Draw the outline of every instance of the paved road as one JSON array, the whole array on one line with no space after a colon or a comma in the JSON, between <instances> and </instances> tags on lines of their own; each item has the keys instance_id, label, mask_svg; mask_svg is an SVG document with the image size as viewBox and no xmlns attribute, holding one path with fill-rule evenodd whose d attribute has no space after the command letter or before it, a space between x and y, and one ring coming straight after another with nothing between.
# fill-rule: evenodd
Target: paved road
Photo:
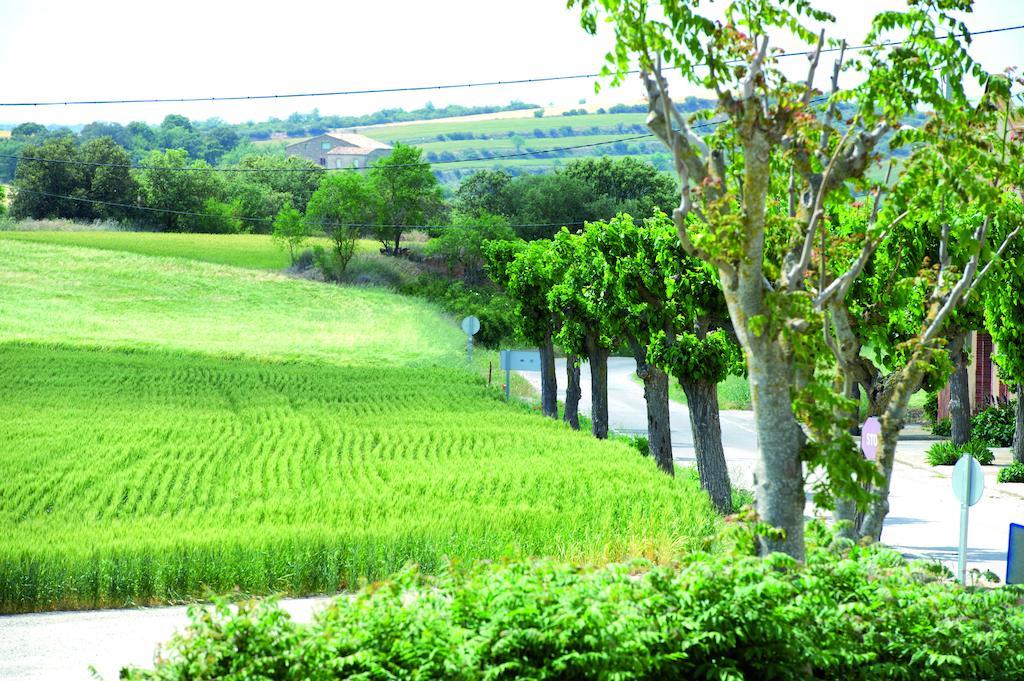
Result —
<instances>
[{"instance_id":1,"label":"paved road","mask_svg":"<svg viewBox=\"0 0 1024 681\"><path fill-rule=\"evenodd\" d=\"M643 387L633 378L637 365L632 358L612 357L609 361L608 385L609 391L609 426L620 433L645 434L647 429L646 407L643 396ZM757 448L757 440L752 411L721 411L721 419L723 446L732 479L736 484L752 487L752 474ZM674 459L682 463L692 463L694 459L694 445L688 410L685 405L672 402L670 408L670 419ZM590 414L591 384L588 365L584 363L581 368L581 389L580 411ZM556 363L560 401L565 398L565 359L558 359ZM524 377L540 392L539 373L522 373Z\"/></svg>"},{"instance_id":2,"label":"paved road","mask_svg":"<svg viewBox=\"0 0 1024 681\"><path fill-rule=\"evenodd\" d=\"M137 609L47 613L9 616L0 616L0 681L74 681L92 679L89 669L92 665L105 681L117 680L122 666L152 667L156 646L168 640L175 631L183 629L188 621L185 606ZM316 608L328 598L282 599L281 604L296 621L309 622Z\"/></svg>"},{"instance_id":3,"label":"paved road","mask_svg":"<svg viewBox=\"0 0 1024 681\"><path fill-rule=\"evenodd\" d=\"M183 607L40 614L0 617L0 680L21 679L29 681L90 679L88 665L93 665L104 679L117 679L119 669L124 665L151 666L155 647L188 622ZM927 442L900 442L890 502L891 508L881 539L906 553L932 557L955 569L960 510L952 496L948 469L929 468L922 463ZM986 467L986 491L983 500L971 510L969 567L992 570L1003 580L1008 522L1024 522L1024 485L1018 494L1013 486L995 486L996 467ZM630 378L636 367L632 359L612 358L609 367L609 396L610 426L622 432L646 432L646 415L641 387ZM751 412L722 412L723 444L735 484L748 486L757 448ZM671 410L674 456L682 464L693 460L693 448L687 407L673 403ZM326 598L284 600L282 604L298 621L307 621ZM584 367L582 411L589 412L589 377ZM997 450L998 461L1007 461L1007 450ZM559 382L564 384L564 363L559 364ZM531 382L540 383L537 374L524 374Z\"/></svg>"},{"instance_id":4,"label":"paved road","mask_svg":"<svg viewBox=\"0 0 1024 681\"><path fill-rule=\"evenodd\" d=\"M898 447L890 499L890 512L883 529L882 541L908 554L939 560L955 571L959 533L960 509L952 494L949 468L933 468L924 464L924 453L931 441L901 441ZM983 499L970 511L968 567L991 571L1004 580L1009 522L1024 523L1024 485L996 485L997 465L986 468L986 490ZM609 359L609 424L619 432L646 433L646 413L642 387L632 378L636 368L634 359L617 357ZM721 416L723 444L733 485L751 488L757 445L752 411L723 411ZM673 402L670 413L674 458L681 463L693 462L693 442L687 406ZM588 368L585 364L580 372L583 391L580 407L585 414L590 412L590 384ZM559 398L564 399L564 359L558 362ZM997 463L1009 463L1009 449L996 449ZM522 373L539 390L539 373Z\"/></svg>"}]
</instances>

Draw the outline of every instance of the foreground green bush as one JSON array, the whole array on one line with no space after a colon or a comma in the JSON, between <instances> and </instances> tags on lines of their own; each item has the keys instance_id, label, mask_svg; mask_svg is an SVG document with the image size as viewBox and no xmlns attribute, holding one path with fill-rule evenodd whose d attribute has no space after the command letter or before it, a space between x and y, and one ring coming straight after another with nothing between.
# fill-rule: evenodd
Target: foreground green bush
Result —
<instances>
[{"instance_id":1,"label":"foreground green bush","mask_svg":"<svg viewBox=\"0 0 1024 681\"><path fill-rule=\"evenodd\" d=\"M1017 679L1024 666L1024 590L963 588L940 577L926 564L911 564L889 549L838 544L810 549L806 566L780 554L765 559L695 554L678 566L660 567L640 562L591 570L550 562L453 568L433 579L413 570L334 602L309 625L297 625L273 604L193 610L191 630L171 642L154 671L128 671L128 679L340 679L344 678L495 679Z\"/></svg>"},{"instance_id":2,"label":"foreground green bush","mask_svg":"<svg viewBox=\"0 0 1024 681\"><path fill-rule=\"evenodd\" d=\"M937 442L926 451L926 459L931 466L952 466L965 454L969 454L983 465L991 465L994 460L994 455L985 444L976 440L972 440L959 447L948 441Z\"/></svg>"},{"instance_id":3,"label":"foreground green bush","mask_svg":"<svg viewBox=\"0 0 1024 681\"><path fill-rule=\"evenodd\" d=\"M1015 462L1009 466L1000 470L997 477L997 482L1002 483L1024 483L1024 463L1020 462Z\"/></svg>"},{"instance_id":4,"label":"foreground green bush","mask_svg":"<svg viewBox=\"0 0 1024 681\"><path fill-rule=\"evenodd\" d=\"M992 405L980 411L971 418L971 437L993 447L1008 447L1012 445L1015 430L1016 420L1015 413L1016 401L1010 401L1003 404Z\"/></svg>"}]
</instances>

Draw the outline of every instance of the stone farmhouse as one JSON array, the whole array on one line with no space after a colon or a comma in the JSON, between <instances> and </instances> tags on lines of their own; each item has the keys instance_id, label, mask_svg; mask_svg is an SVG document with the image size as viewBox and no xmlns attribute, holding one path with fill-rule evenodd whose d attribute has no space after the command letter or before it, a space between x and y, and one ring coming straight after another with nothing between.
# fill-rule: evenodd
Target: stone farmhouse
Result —
<instances>
[{"instance_id":1,"label":"stone farmhouse","mask_svg":"<svg viewBox=\"0 0 1024 681\"><path fill-rule=\"evenodd\" d=\"M288 145L285 150L288 155L301 157L327 168L366 168L374 161L389 154L391 146L357 133L329 132Z\"/></svg>"}]
</instances>

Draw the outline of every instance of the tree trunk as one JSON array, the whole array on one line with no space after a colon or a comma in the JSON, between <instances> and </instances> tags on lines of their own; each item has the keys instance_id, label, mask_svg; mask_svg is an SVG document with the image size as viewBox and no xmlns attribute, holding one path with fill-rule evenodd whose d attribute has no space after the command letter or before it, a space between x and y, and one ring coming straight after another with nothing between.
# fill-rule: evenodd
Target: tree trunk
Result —
<instances>
[{"instance_id":1,"label":"tree trunk","mask_svg":"<svg viewBox=\"0 0 1024 681\"><path fill-rule=\"evenodd\" d=\"M637 374L643 381L647 415L649 451L662 471L674 477L674 468L671 437L669 389L669 376L660 368L646 362L646 349L631 343L637 365Z\"/></svg>"},{"instance_id":2,"label":"tree trunk","mask_svg":"<svg viewBox=\"0 0 1024 681\"><path fill-rule=\"evenodd\" d=\"M751 345L756 346L763 342L767 346L748 353L749 379L760 453L755 470L754 480L758 514L764 522L783 531L781 538L761 537L761 549L763 553L782 552L802 561L805 555L804 532L804 509L806 504L802 463L800 455L805 437L794 415L790 390L792 370L785 358L776 356L779 349L769 340L756 339Z\"/></svg>"},{"instance_id":3,"label":"tree trunk","mask_svg":"<svg viewBox=\"0 0 1024 681\"><path fill-rule=\"evenodd\" d=\"M607 360L610 352L599 345L596 339L588 337L587 342L588 357L591 374L591 405L592 433L597 439L607 439L608 433L608 415Z\"/></svg>"},{"instance_id":4,"label":"tree trunk","mask_svg":"<svg viewBox=\"0 0 1024 681\"><path fill-rule=\"evenodd\" d=\"M541 406L543 415L552 418L558 419L557 402L557 383L554 352L552 337L549 333L539 348L541 363Z\"/></svg>"},{"instance_id":5,"label":"tree trunk","mask_svg":"<svg viewBox=\"0 0 1024 681\"><path fill-rule=\"evenodd\" d=\"M949 407L951 422L951 435L953 444L958 445L966 444L970 438L971 415L968 370L969 354L965 349L966 334L957 334L953 342L950 357L954 365L954 371L949 381L950 395Z\"/></svg>"},{"instance_id":6,"label":"tree trunk","mask_svg":"<svg viewBox=\"0 0 1024 681\"><path fill-rule=\"evenodd\" d=\"M705 381L681 381L680 384L686 394L694 442L697 467L702 488L707 491L715 508L723 515L733 512L731 485L721 440L721 430L717 392L717 384Z\"/></svg>"},{"instance_id":7,"label":"tree trunk","mask_svg":"<svg viewBox=\"0 0 1024 681\"><path fill-rule=\"evenodd\" d=\"M844 525L838 530L838 535L844 538L855 540L859 538L864 516L863 512L857 508L855 501L847 498L837 498L833 518L837 521L844 521ZM856 403L852 415L853 424L849 430L849 435L858 440L861 433L860 393L860 384L847 373L845 377L845 395ZM869 392L869 414L875 414L876 405L872 405ZM842 437L843 433L839 432L836 437Z\"/></svg>"},{"instance_id":8,"label":"tree trunk","mask_svg":"<svg viewBox=\"0 0 1024 681\"><path fill-rule=\"evenodd\" d=\"M923 372L918 366L924 362L917 358L912 358L903 370L902 380L897 380L894 389L881 418L881 432L876 462L881 470L883 481L881 487L875 490L876 495L874 501L870 504L861 526L859 536L880 540L884 520L889 510L888 500L899 433L904 424L906 411L910 396L920 388Z\"/></svg>"},{"instance_id":9,"label":"tree trunk","mask_svg":"<svg viewBox=\"0 0 1024 681\"><path fill-rule=\"evenodd\" d=\"M566 359L566 375L567 379L564 415L564 420L575 430L580 430L578 411L578 406L581 395L580 376L580 368L577 355L568 355Z\"/></svg>"},{"instance_id":10,"label":"tree trunk","mask_svg":"<svg viewBox=\"0 0 1024 681\"><path fill-rule=\"evenodd\" d=\"M1013 462L1024 463L1024 385L1018 384L1016 387L1016 408L1015 412L1016 418L1015 429L1013 443Z\"/></svg>"}]
</instances>

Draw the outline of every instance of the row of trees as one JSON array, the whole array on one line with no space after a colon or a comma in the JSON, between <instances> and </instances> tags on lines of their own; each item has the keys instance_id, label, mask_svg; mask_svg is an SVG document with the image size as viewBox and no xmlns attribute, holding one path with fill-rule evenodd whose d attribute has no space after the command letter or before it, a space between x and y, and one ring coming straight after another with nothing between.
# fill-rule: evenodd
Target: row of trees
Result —
<instances>
[{"instance_id":1,"label":"row of trees","mask_svg":"<svg viewBox=\"0 0 1024 681\"><path fill-rule=\"evenodd\" d=\"M542 358L542 412L549 417L558 417L554 349L557 344L567 353L567 384L564 419L575 428L579 428L580 358L586 357L591 371L593 434L600 439L608 436L607 364L609 355L619 347L628 347L636 361L647 404L650 451L658 466L669 475L674 474L669 416L669 379L675 378L687 394L700 479L716 507L724 513L732 510L731 490L722 447L716 385L730 373L741 373L744 367L713 269L682 251L672 223L662 212L640 223L625 213L607 221L592 222L576 233L563 229L551 240L488 242L488 274L508 293L516 309L520 335L539 346Z\"/></svg>"},{"instance_id":2,"label":"row of trees","mask_svg":"<svg viewBox=\"0 0 1024 681\"><path fill-rule=\"evenodd\" d=\"M495 216L508 225L518 223L517 234L527 239L551 236L561 225L608 218L619 212L648 215L657 207L668 208L678 188L672 177L637 159L581 159L550 175L516 177L501 171L482 171L464 181L449 200L418 148L400 144L366 173L330 173L303 158L250 153L233 166L216 168L181 149L149 151L133 169L131 153L109 136L80 143L66 135L25 146L15 176L16 197L12 211L14 218L118 219L176 231L269 231L273 220L286 203L302 213L320 186L331 199L320 206L321 222L354 225L398 253L406 229L446 223L458 228L491 225ZM449 229L448 244L457 239ZM148 212L133 206L157 209Z\"/></svg>"},{"instance_id":3,"label":"row of trees","mask_svg":"<svg viewBox=\"0 0 1024 681\"><path fill-rule=\"evenodd\" d=\"M300 158L248 155L229 173L216 172L205 160L193 159L185 149L152 150L141 159L141 169L133 169L129 152L110 137L99 137L80 145L68 135L25 147L14 177L13 218L40 218L59 217L78 220L113 219L154 226L173 231L203 231L212 232L269 231L271 220L287 202L304 211L324 172L319 166ZM140 210L135 206L144 206L154 211Z\"/></svg>"},{"instance_id":4,"label":"row of trees","mask_svg":"<svg viewBox=\"0 0 1024 681\"><path fill-rule=\"evenodd\" d=\"M748 372L760 448L755 478L758 515L776 530L761 537L762 549L802 558L807 475L817 476L816 502L833 505L849 536L878 538L886 514L897 436L904 423L909 397L925 383L942 380L952 372L949 355L961 330L971 327L982 284L1021 230L1021 151L1009 142L1010 82L986 72L968 54L969 31L949 10L970 10L971 2L940 3L912 0L900 11L884 11L874 18L863 49L851 57L839 42L827 102L819 108L815 76L826 41L806 26L835 20L809 2L730 4L726 25L703 11L705 3L643 3L624 6L616 0L577 0L585 30L595 32L599 19L611 22L618 44L609 67L619 81L639 62L649 107L648 124L671 152L682 190L672 215L681 247L715 269ZM708 138L698 138L672 104L663 66L692 84L714 90L725 121ZM854 396L863 389L883 425L877 462L864 461L849 433L858 412ZM814 44L805 79L794 80L779 69L768 43L780 35ZM908 149L909 157L884 180L870 175L884 146ZM861 84L845 92L838 87L841 73L852 68L862 74ZM922 105L933 113L924 125L909 129L902 122ZM966 82L976 82L987 92L980 102L971 101L963 89ZM851 102L856 112L847 122L836 115L838 102Z\"/></svg>"}]
</instances>

